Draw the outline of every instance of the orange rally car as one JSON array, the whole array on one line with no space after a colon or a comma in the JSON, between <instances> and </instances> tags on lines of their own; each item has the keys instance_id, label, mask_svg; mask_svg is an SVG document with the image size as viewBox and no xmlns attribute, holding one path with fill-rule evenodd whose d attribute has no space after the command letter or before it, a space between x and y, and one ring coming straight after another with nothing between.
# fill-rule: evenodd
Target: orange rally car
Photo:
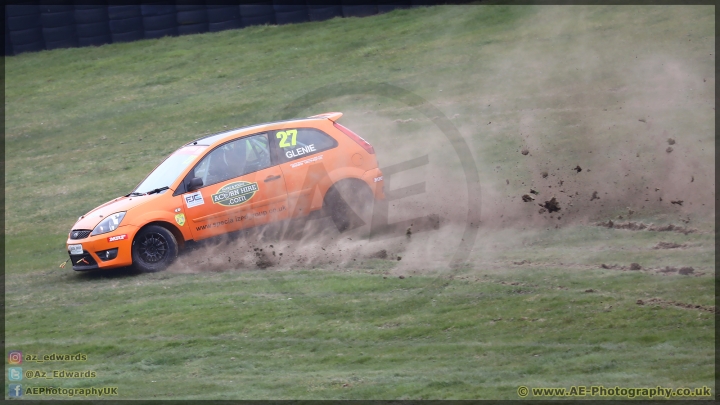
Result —
<instances>
[{"instance_id":1,"label":"orange rally car","mask_svg":"<svg viewBox=\"0 0 720 405\"><path fill-rule=\"evenodd\" d=\"M356 226L359 218L353 207L368 207L376 199L383 199L383 178L372 146L358 135L336 122L343 113L333 112L305 118L249 126L207 136L188 143L169 156L159 165L129 194L110 201L92 210L78 219L68 236L67 247L74 270L107 269L132 265L143 271L156 271L164 269L174 260L186 241L201 239L268 223L302 216L323 208L327 209L340 231Z\"/></svg>"}]
</instances>

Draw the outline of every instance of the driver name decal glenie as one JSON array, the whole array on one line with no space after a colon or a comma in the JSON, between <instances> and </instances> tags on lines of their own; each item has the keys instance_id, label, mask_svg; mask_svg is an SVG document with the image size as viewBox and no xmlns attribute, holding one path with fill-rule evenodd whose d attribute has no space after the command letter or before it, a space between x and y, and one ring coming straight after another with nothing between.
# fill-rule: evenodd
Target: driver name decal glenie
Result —
<instances>
[{"instance_id":1,"label":"driver name decal glenie","mask_svg":"<svg viewBox=\"0 0 720 405\"><path fill-rule=\"evenodd\" d=\"M219 189L215 194L212 194L212 202L215 204L219 204L225 206L233 206L243 204L251 199L259 189L256 182L251 183L244 181L239 181L228 184Z\"/></svg>"}]
</instances>

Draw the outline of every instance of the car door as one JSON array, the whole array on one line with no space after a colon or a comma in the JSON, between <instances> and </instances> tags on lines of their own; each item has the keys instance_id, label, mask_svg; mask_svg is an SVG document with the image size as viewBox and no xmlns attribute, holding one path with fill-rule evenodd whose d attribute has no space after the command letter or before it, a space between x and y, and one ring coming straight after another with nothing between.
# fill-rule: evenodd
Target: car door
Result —
<instances>
[{"instance_id":1,"label":"car door","mask_svg":"<svg viewBox=\"0 0 720 405\"><path fill-rule=\"evenodd\" d=\"M218 146L197 163L184 180L186 187L193 178L201 178L203 184L200 188L183 194L186 207L185 211L194 239L198 240L217 235L287 218L287 194L282 172L278 166L273 164L267 132L243 137Z\"/></svg>"},{"instance_id":2,"label":"car door","mask_svg":"<svg viewBox=\"0 0 720 405\"><path fill-rule=\"evenodd\" d=\"M288 198L289 217L293 218L305 215L312 211L322 207L322 194L333 184L327 173L333 169L335 162L333 158L331 149L336 148L338 144L337 140L319 129L298 127L269 132L269 138L275 148L276 158L283 173L287 190Z\"/></svg>"}]
</instances>

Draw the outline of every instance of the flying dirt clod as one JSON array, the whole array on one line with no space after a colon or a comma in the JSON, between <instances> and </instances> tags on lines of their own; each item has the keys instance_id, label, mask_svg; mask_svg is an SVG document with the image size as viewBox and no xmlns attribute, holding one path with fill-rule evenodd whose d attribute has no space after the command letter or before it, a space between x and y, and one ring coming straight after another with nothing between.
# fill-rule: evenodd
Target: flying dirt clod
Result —
<instances>
[{"instance_id":1,"label":"flying dirt clod","mask_svg":"<svg viewBox=\"0 0 720 405\"><path fill-rule=\"evenodd\" d=\"M542 207L548 210L549 213L557 212L561 209L558 202L555 197L552 197L549 201L545 201L545 203L543 204L538 204Z\"/></svg>"}]
</instances>

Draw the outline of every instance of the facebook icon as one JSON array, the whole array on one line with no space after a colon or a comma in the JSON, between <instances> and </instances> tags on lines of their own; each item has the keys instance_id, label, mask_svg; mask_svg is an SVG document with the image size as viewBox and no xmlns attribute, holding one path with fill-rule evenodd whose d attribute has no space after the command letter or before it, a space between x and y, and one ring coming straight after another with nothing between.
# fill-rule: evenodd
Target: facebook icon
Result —
<instances>
[{"instance_id":1,"label":"facebook icon","mask_svg":"<svg viewBox=\"0 0 720 405\"><path fill-rule=\"evenodd\" d=\"M21 397L23 393L22 390L22 385L20 384L9 384L8 389L8 393L9 397Z\"/></svg>"}]
</instances>

